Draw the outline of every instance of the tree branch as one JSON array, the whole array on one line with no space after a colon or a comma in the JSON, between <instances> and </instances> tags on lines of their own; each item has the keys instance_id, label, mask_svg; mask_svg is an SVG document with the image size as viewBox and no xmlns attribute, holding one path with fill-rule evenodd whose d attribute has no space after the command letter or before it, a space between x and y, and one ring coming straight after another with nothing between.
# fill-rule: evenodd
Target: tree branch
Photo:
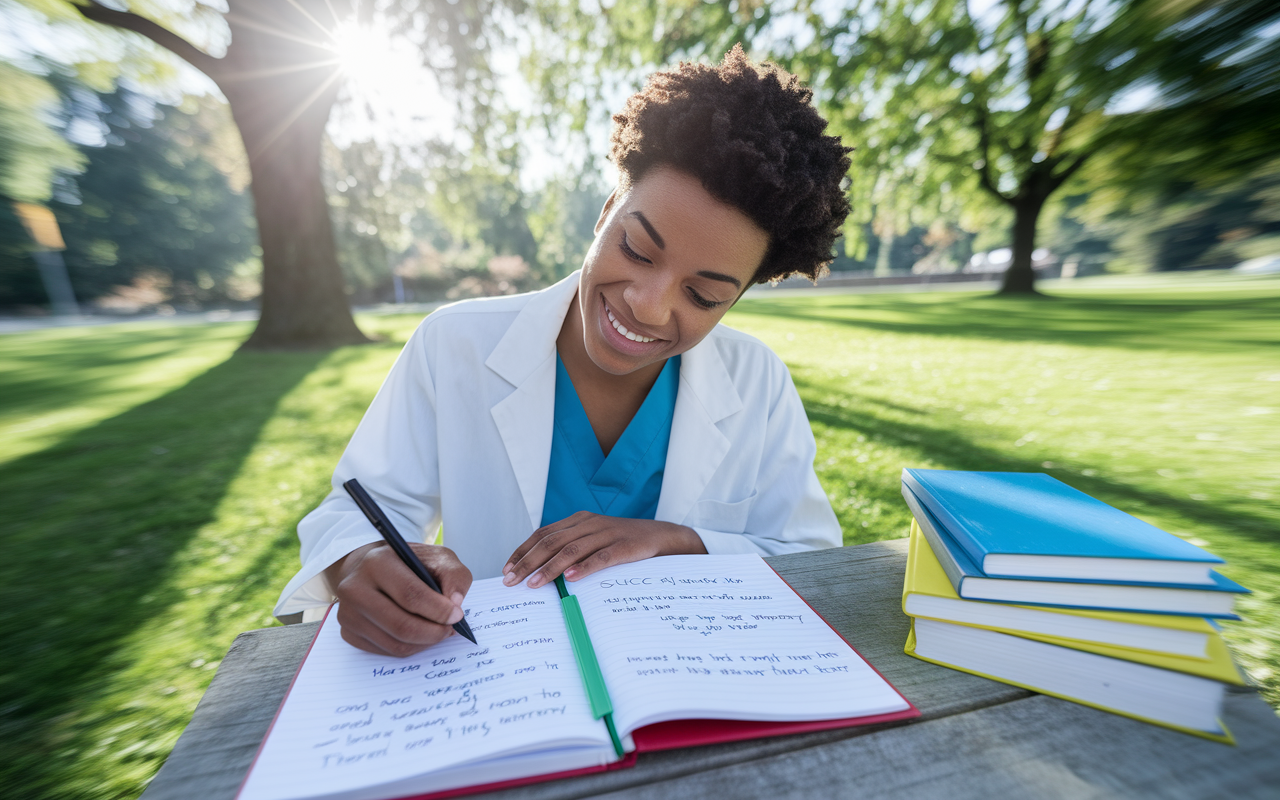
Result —
<instances>
[{"instance_id":1,"label":"tree branch","mask_svg":"<svg viewBox=\"0 0 1280 800\"><path fill-rule=\"evenodd\" d=\"M106 25L140 34L179 56L210 77L216 79L223 66L222 61L204 52L181 37L158 24L134 13L118 11L108 8L92 0L88 4L75 6L86 19Z\"/></svg>"},{"instance_id":2,"label":"tree branch","mask_svg":"<svg viewBox=\"0 0 1280 800\"><path fill-rule=\"evenodd\" d=\"M1049 193L1051 193L1061 186L1077 171L1081 168L1091 154L1089 150L1081 153L1070 163L1068 167L1059 174L1051 176L1049 183Z\"/></svg>"},{"instance_id":3,"label":"tree branch","mask_svg":"<svg viewBox=\"0 0 1280 800\"><path fill-rule=\"evenodd\" d=\"M982 165L978 171L980 184L986 190L1000 200L1012 206L1014 200L1000 192L992 178L990 168L990 135L987 124L987 109L983 107L977 111L976 127L978 128Z\"/></svg>"}]
</instances>

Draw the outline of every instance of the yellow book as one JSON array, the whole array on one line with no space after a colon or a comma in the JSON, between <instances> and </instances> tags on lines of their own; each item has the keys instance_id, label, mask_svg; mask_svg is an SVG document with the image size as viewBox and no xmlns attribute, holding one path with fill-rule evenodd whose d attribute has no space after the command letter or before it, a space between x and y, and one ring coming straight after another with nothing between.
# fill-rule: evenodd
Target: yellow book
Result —
<instances>
[{"instance_id":1,"label":"yellow book","mask_svg":"<svg viewBox=\"0 0 1280 800\"><path fill-rule=\"evenodd\" d=\"M1235 744L1230 732L1220 719L1225 685L1220 682L990 630L927 619L914 619L904 652L922 660L1080 704L1228 744Z\"/></svg>"},{"instance_id":2,"label":"yellow book","mask_svg":"<svg viewBox=\"0 0 1280 800\"><path fill-rule=\"evenodd\" d=\"M913 617L921 617L992 630L1119 659L1141 663L1243 686L1242 678L1216 628L1204 618L1128 612L1033 607L965 600L958 596L918 526L913 522L902 604L904 612Z\"/></svg>"}]
</instances>

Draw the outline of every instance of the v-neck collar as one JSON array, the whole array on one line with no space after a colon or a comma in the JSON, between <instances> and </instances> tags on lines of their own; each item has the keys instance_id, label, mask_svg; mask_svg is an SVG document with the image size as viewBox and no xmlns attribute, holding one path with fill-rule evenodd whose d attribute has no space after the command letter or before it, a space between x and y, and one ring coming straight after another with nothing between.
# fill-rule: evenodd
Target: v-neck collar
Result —
<instances>
[{"instance_id":1,"label":"v-neck collar","mask_svg":"<svg viewBox=\"0 0 1280 800\"><path fill-rule=\"evenodd\" d=\"M626 489L629 480L646 462L647 457L655 446L662 448L669 434L679 381L680 355L668 359L640 407L606 457L603 452L567 370L557 353L555 425L567 443L583 480L600 506L600 513L607 513L614 500Z\"/></svg>"},{"instance_id":2,"label":"v-neck collar","mask_svg":"<svg viewBox=\"0 0 1280 800\"><path fill-rule=\"evenodd\" d=\"M510 392L489 409L529 515L531 530L541 526L544 517L554 426L556 340L569 306L576 296L581 272L576 271L548 289L522 298L501 298L485 302L502 311L519 300L518 311L484 363L491 372L511 387ZM731 443L719 427L721 421L743 410L743 402L719 349L726 340L748 338L719 325L701 342L682 354L677 394L658 506L653 518L678 524L687 517L728 454Z\"/></svg>"}]
</instances>

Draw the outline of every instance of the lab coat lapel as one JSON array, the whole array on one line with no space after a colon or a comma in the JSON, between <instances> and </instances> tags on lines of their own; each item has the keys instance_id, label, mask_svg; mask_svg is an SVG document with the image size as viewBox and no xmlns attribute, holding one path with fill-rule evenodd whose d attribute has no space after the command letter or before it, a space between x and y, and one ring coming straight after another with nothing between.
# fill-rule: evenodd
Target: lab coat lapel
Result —
<instances>
[{"instance_id":1,"label":"lab coat lapel","mask_svg":"<svg viewBox=\"0 0 1280 800\"><path fill-rule=\"evenodd\" d=\"M555 364L556 340L568 308L578 286L578 272L530 298L486 361L486 366L516 388L510 394L491 408L491 414L503 443L530 518L531 532L540 526L546 490L554 421Z\"/></svg>"},{"instance_id":2,"label":"lab coat lapel","mask_svg":"<svg viewBox=\"0 0 1280 800\"><path fill-rule=\"evenodd\" d=\"M743 405L714 340L710 335L682 356L680 379L660 497L655 519L681 524L693 508L730 448L730 441L715 424L742 409Z\"/></svg>"}]
</instances>

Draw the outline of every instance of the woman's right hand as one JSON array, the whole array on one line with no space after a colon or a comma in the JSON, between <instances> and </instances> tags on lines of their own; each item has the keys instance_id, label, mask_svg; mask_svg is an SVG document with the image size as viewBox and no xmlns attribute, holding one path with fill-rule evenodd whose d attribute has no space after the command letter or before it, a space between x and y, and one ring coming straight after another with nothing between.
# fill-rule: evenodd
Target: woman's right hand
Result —
<instances>
[{"instance_id":1,"label":"woman's right hand","mask_svg":"<svg viewBox=\"0 0 1280 800\"><path fill-rule=\"evenodd\" d=\"M418 578L385 543L379 542L358 548L326 569L325 574L340 603L337 614L343 639L354 646L379 655L405 657L416 653L454 633L451 626L463 618L462 602L472 582L472 575L451 550L442 546L411 543L413 550L442 588L442 593L435 592Z\"/></svg>"}]
</instances>

